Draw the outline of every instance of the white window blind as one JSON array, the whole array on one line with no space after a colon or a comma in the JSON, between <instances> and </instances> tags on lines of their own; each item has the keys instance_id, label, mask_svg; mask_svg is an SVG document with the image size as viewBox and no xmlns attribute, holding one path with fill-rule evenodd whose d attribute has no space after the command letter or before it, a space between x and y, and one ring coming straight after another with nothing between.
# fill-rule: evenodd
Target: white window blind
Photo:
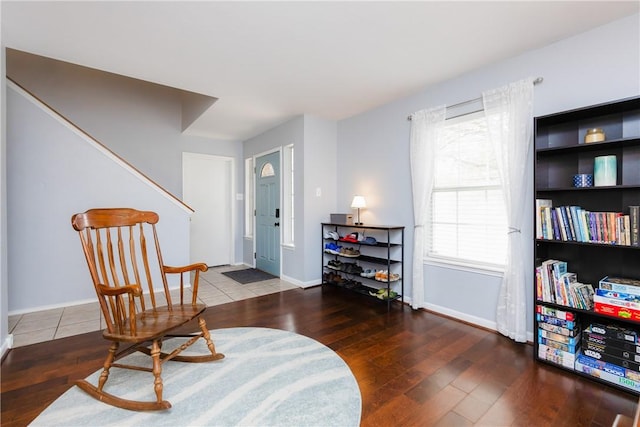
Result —
<instances>
[{"instance_id":1,"label":"white window blind","mask_svg":"<svg viewBox=\"0 0 640 427\"><path fill-rule=\"evenodd\" d=\"M504 266L507 246L507 222L501 186L495 156L489 140L484 114L481 112L446 121L444 133L436 150L435 172L430 223L427 231L426 257L439 262L459 264L472 267L486 267L498 269Z\"/></svg>"}]
</instances>

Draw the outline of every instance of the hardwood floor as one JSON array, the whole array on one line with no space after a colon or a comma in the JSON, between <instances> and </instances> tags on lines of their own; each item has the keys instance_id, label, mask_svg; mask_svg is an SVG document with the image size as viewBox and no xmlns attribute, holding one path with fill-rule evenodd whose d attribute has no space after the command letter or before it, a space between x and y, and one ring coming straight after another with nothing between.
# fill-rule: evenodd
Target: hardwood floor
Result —
<instances>
[{"instance_id":1,"label":"hardwood floor","mask_svg":"<svg viewBox=\"0 0 640 427\"><path fill-rule=\"evenodd\" d=\"M533 361L531 345L517 344L497 334L424 311L416 311L397 305L387 312L386 305L369 298L340 289L318 287L305 290L298 289L212 307L205 313L209 329L239 326L257 326L289 330L314 338L336 351L349 365L359 383L363 399L362 426L611 426L617 412L632 417L638 397ZM1 368L1 424L6 427L27 425L47 406L72 385L76 379L83 378L101 367L108 345L99 331L14 349L6 356Z\"/></svg>"}]
</instances>

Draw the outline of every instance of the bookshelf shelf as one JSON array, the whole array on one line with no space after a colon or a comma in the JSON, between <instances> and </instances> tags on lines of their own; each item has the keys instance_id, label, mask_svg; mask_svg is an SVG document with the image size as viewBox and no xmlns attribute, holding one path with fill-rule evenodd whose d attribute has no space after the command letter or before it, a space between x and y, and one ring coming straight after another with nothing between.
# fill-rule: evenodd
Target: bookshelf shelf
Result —
<instances>
[{"instance_id":1,"label":"bookshelf shelf","mask_svg":"<svg viewBox=\"0 0 640 427\"><path fill-rule=\"evenodd\" d=\"M610 186L588 187L569 187L547 188L541 188L535 189L539 193L567 192L590 192L613 191L624 191L629 190L640 189L640 185L618 185L616 186Z\"/></svg>"},{"instance_id":2,"label":"bookshelf shelf","mask_svg":"<svg viewBox=\"0 0 640 427\"><path fill-rule=\"evenodd\" d=\"M609 249L633 250L637 251L640 250L640 246L636 246L615 244L600 243L590 242L583 242L567 241L552 239L536 239L536 244L548 244L569 245L588 246L603 247Z\"/></svg>"},{"instance_id":3,"label":"bookshelf shelf","mask_svg":"<svg viewBox=\"0 0 640 427\"><path fill-rule=\"evenodd\" d=\"M632 206L640 206L640 96L535 118L534 215L536 219L536 235L534 249L536 271L534 291L534 359L640 396L640 320L634 320L634 307L638 308L636 319L640 319L640 248L630 226L625 226L625 215L632 224ZM572 186L574 174L594 174L594 159L599 156L616 155L616 185L578 188ZM637 291L637 306L634 294L629 302L615 298L605 305L602 294L607 291L606 283L598 290L601 280L607 276L637 280L639 286L623 285L624 290ZM604 142L584 143L586 131L592 128L602 128L606 136ZM630 340L625 343L612 336L619 330L624 330ZM597 295L589 295L589 284ZM622 354L617 346L628 346ZM563 332L555 336L550 330ZM614 309L608 305L621 303ZM602 337L593 331L603 332Z\"/></svg>"}]
</instances>

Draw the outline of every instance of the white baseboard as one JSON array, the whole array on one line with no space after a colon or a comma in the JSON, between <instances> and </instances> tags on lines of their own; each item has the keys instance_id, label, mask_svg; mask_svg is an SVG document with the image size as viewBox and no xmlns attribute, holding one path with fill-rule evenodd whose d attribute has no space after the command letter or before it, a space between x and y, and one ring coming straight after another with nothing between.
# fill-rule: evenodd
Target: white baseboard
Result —
<instances>
[{"instance_id":1,"label":"white baseboard","mask_svg":"<svg viewBox=\"0 0 640 427\"><path fill-rule=\"evenodd\" d=\"M471 324L495 331L497 331L497 327L496 322L470 315L466 313L460 312L444 307L429 303L425 303L424 308L433 312L445 315L452 318L461 320Z\"/></svg>"},{"instance_id":2,"label":"white baseboard","mask_svg":"<svg viewBox=\"0 0 640 427\"><path fill-rule=\"evenodd\" d=\"M97 302L97 296L96 298L81 300L71 301L63 303L41 306L24 309L11 311L7 314L10 316L38 312L43 311L80 305Z\"/></svg>"},{"instance_id":3,"label":"white baseboard","mask_svg":"<svg viewBox=\"0 0 640 427\"><path fill-rule=\"evenodd\" d=\"M255 268L254 265L249 264L244 262L239 262L231 264L233 266L244 266L248 268Z\"/></svg>"},{"instance_id":4,"label":"white baseboard","mask_svg":"<svg viewBox=\"0 0 640 427\"><path fill-rule=\"evenodd\" d=\"M5 340L0 347L0 358L4 356L7 351L12 348L13 344L13 334L9 334Z\"/></svg>"},{"instance_id":5,"label":"white baseboard","mask_svg":"<svg viewBox=\"0 0 640 427\"><path fill-rule=\"evenodd\" d=\"M471 324L475 325L494 331L498 332L496 321L491 321L447 308L433 304L425 303L424 308L433 312L445 315L452 318L461 320ZM527 331L526 335L528 343L532 343L534 338L533 332Z\"/></svg>"},{"instance_id":6,"label":"white baseboard","mask_svg":"<svg viewBox=\"0 0 640 427\"><path fill-rule=\"evenodd\" d=\"M98 301L97 297L94 298L81 300L71 301L64 303L55 304L51 305L41 306L18 310L10 311L8 314L9 316L25 314L29 313L33 313L42 311L69 307L86 304L93 303L97 303ZM169 286L169 290L171 291L179 289L179 284ZM191 284L189 283L185 283L185 289L191 289ZM157 292L163 292L163 289L157 289Z\"/></svg>"},{"instance_id":7,"label":"white baseboard","mask_svg":"<svg viewBox=\"0 0 640 427\"><path fill-rule=\"evenodd\" d=\"M303 288L307 288L321 284L321 280L317 279L306 282L303 282L293 278L285 275L281 275L280 279L297 286Z\"/></svg>"}]
</instances>

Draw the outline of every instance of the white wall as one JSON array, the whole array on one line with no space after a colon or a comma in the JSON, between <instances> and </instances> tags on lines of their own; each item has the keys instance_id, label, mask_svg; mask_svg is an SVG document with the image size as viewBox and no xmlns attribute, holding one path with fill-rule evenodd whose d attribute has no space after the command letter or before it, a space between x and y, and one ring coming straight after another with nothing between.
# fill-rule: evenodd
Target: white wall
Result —
<instances>
[{"instance_id":1,"label":"white wall","mask_svg":"<svg viewBox=\"0 0 640 427\"><path fill-rule=\"evenodd\" d=\"M281 276L286 279L301 286L315 285L321 282L320 250L321 252L320 223L329 219L329 213L334 211L337 181L336 174L336 122L308 115L295 118L244 142L244 157L246 158L292 144L294 145L294 156L295 170L294 183L296 194L294 210L296 214L295 229L295 248L284 247L282 251L282 265ZM245 264L253 264L253 239L245 239ZM320 188L320 197L315 191Z\"/></svg>"},{"instance_id":2,"label":"white wall","mask_svg":"<svg viewBox=\"0 0 640 427\"><path fill-rule=\"evenodd\" d=\"M22 52L13 50L8 53L7 70L10 77L56 110L178 198L182 198L182 152L189 152L216 155L234 158L236 165L234 183L242 183L241 144L235 141L220 141L182 133L183 98L192 94L176 89ZM233 263L242 259L242 230L238 227L233 235L235 251ZM241 224L243 219L241 202L237 202L234 220L235 224Z\"/></svg>"},{"instance_id":3,"label":"white wall","mask_svg":"<svg viewBox=\"0 0 640 427\"><path fill-rule=\"evenodd\" d=\"M180 198L182 194L182 165L181 153L196 145L209 154L232 156L238 154L238 141L220 141L190 136L182 134L182 113L184 92L173 88L84 67L10 49L7 59L7 75L116 153L170 192ZM200 143L207 140L209 146Z\"/></svg>"},{"instance_id":4,"label":"white wall","mask_svg":"<svg viewBox=\"0 0 640 427\"><path fill-rule=\"evenodd\" d=\"M304 131L304 156L303 165L304 181L302 196L304 200L304 223L303 232L297 235L303 238L296 242L296 249L299 253L298 261L304 261L304 271L303 282L308 285L321 283L322 275L321 259L322 247L322 239L320 223L329 221L331 212L335 214L337 186L341 184L339 178L341 171L337 171L337 122L305 114Z\"/></svg>"},{"instance_id":5,"label":"white wall","mask_svg":"<svg viewBox=\"0 0 640 427\"><path fill-rule=\"evenodd\" d=\"M77 233L72 229L70 221L72 214L94 207L116 207L123 206L156 211L161 217L157 232L162 242L171 243L163 245L163 258L168 265L185 265L189 263L189 211L165 193L154 189L152 185L126 167L115 162L94 144L87 141L84 136L62 122L47 109L11 85L7 93L7 208L9 263L8 281L9 313L18 313L95 300L95 294L81 248Z\"/></svg>"},{"instance_id":6,"label":"white wall","mask_svg":"<svg viewBox=\"0 0 640 427\"><path fill-rule=\"evenodd\" d=\"M340 175L337 197L339 209L346 209L354 193L366 195L368 207L362 214L365 223L397 224L406 226L405 277L410 276L412 255L413 227L409 153L410 124L406 117L415 111L443 104L451 104L479 97L482 91L530 76L544 78L544 83L535 87L535 116L628 97L640 95L640 18L635 15L556 43L480 69L428 88L418 93L338 123L338 168ZM489 327L495 327L495 314L500 278L491 275L477 274L441 267L425 266L425 284L404 283L409 289L414 285L425 286L425 302L429 308ZM528 283L528 314L530 331L532 327L533 244L523 254L531 272ZM528 185L528 212L532 212L533 189L531 168L525 172L530 178ZM533 243L533 231L531 227L523 231L526 239ZM524 222L533 225L533 218Z\"/></svg>"},{"instance_id":7,"label":"white wall","mask_svg":"<svg viewBox=\"0 0 640 427\"><path fill-rule=\"evenodd\" d=\"M249 158L263 154L293 144L294 146L294 163L298 165L302 163L304 148L304 116L299 116L282 124L244 142L243 145L243 158ZM282 251L281 263L282 263L281 275L293 277L302 277L302 265L296 265L290 262L293 250L287 248ZM254 240L247 237L244 241L244 246L243 259L245 264L250 265L254 265ZM304 168L300 168L296 173L294 186L302 185ZM303 208L302 199L298 197L295 202L295 206L296 212L301 212ZM295 235L302 231L302 224L297 225L295 231Z\"/></svg>"}]
</instances>

